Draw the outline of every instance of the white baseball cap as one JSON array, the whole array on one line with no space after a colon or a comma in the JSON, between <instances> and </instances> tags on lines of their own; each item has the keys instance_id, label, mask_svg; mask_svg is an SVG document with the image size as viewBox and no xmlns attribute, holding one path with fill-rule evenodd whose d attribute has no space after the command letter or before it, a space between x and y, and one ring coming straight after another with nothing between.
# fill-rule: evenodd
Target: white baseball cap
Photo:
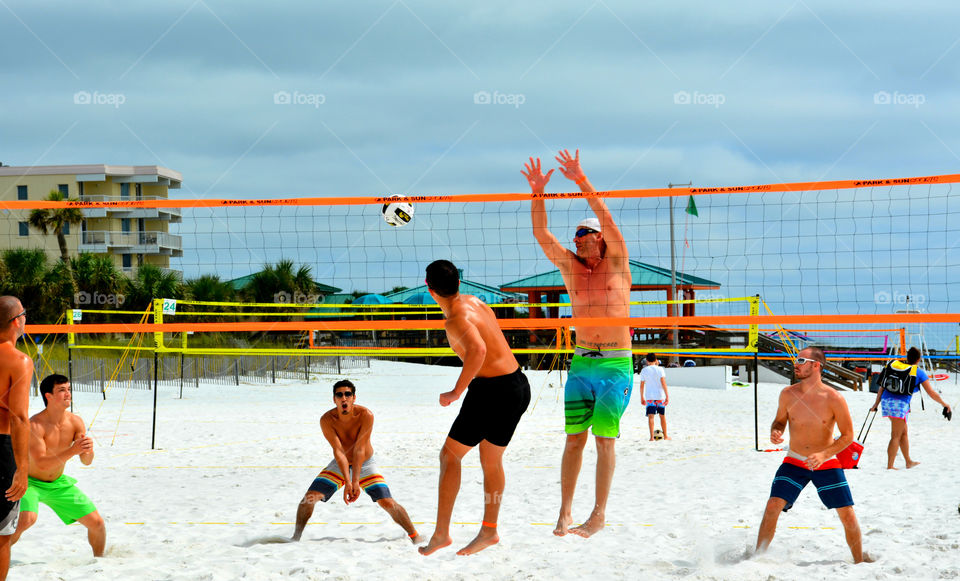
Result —
<instances>
[{"instance_id":1,"label":"white baseball cap","mask_svg":"<svg viewBox=\"0 0 960 581\"><path fill-rule=\"evenodd\" d=\"M599 220L596 218L586 218L578 224L576 229L587 228L593 230L597 232L601 232L601 226Z\"/></svg>"}]
</instances>

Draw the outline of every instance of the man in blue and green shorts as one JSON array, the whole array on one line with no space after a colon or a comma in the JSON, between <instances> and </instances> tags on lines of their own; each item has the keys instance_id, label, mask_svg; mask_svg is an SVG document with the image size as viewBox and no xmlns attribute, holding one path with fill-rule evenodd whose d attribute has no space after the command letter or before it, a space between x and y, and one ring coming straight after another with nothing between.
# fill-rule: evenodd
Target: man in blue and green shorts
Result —
<instances>
[{"instance_id":1,"label":"man in blue and green shorts","mask_svg":"<svg viewBox=\"0 0 960 581\"><path fill-rule=\"evenodd\" d=\"M27 491L20 501L20 519L11 542L16 543L22 534L37 521L39 503L44 503L54 511L66 525L77 521L88 529L88 540L96 557L103 556L106 537L105 522L91 501L75 484L76 480L63 473L66 461L77 455L84 465L90 465L94 459L93 440L85 434L85 427L81 418L69 412L72 395L68 378L62 375L54 374L45 378L40 384L40 394L46 405L45 409L30 419L31 436L29 445L30 465Z\"/></svg>"},{"instance_id":2,"label":"man in blue and green shorts","mask_svg":"<svg viewBox=\"0 0 960 581\"><path fill-rule=\"evenodd\" d=\"M588 320L607 318L628 318L630 314L631 273L626 243L603 199L596 196L584 196L595 216L582 220L573 231L576 253L564 247L548 228L545 204L542 195L553 170L543 175L539 159L530 158L524 172L534 195L530 205L534 235L548 259L559 269L570 297L576 332L576 349L565 388L565 430L567 435L561 467L561 508L554 534L561 537L569 532L588 538L605 527L605 510L615 466L615 442L620 433L619 424L630 398L633 382L632 346L629 326ZM596 473L596 497L593 511L583 524L572 528L572 501L590 427L595 437L598 454ZM588 194L595 191L580 167L579 151L574 155L563 149L556 158L562 175L578 185L581 191Z\"/></svg>"}]
</instances>

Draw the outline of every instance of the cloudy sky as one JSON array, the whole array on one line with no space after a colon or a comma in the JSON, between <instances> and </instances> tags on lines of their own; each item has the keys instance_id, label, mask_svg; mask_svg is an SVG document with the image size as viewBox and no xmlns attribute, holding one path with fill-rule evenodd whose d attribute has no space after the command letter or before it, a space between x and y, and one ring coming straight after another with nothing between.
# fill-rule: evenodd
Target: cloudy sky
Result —
<instances>
[{"instance_id":1,"label":"cloudy sky","mask_svg":"<svg viewBox=\"0 0 960 581\"><path fill-rule=\"evenodd\" d=\"M160 164L183 172L185 196L370 195L384 192L465 193L525 190L519 168L527 156L551 156L558 148L579 148L594 183L602 189L660 187L671 181L709 185L954 173L960 165L957 111L960 5L947 2L865 2L763 1L739 3L583 1L454 3L395 0L364 2L255 2L187 0L158 3L83 2L5 2L0 2L3 93L2 162L11 165L71 163Z\"/></svg>"},{"instance_id":2,"label":"cloudy sky","mask_svg":"<svg viewBox=\"0 0 960 581\"><path fill-rule=\"evenodd\" d=\"M449 194L528 191L520 170L529 155L551 159L559 148L580 148L585 169L598 189L648 188L689 181L700 186L911 176L957 173L960 163L958 78L960 4L945 2L843 2L776 0L731 3L597 0L469 3L407 0L348 2L260 2L197 0L145 3L0 1L1 159L7 165L100 163L162 165L183 173L182 197L368 196L388 193ZM864 294L915 292L880 279ZM706 260L714 230L689 252ZM379 290L367 281L334 280L340 287ZM572 186L557 174L547 191L566 191ZM643 243L644 261L669 251ZM703 267L707 277L727 283L716 271Z\"/></svg>"}]
</instances>

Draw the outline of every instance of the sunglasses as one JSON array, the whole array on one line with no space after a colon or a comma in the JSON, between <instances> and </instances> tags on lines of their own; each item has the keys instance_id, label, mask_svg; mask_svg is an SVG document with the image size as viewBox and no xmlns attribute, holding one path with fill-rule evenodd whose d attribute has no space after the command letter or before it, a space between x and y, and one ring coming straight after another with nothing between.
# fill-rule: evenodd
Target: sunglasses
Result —
<instances>
[{"instance_id":1,"label":"sunglasses","mask_svg":"<svg viewBox=\"0 0 960 581\"><path fill-rule=\"evenodd\" d=\"M25 316L26 314L26 310L23 310L21 313L15 316L8 320L8 323L13 321L22 316Z\"/></svg>"},{"instance_id":2,"label":"sunglasses","mask_svg":"<svg viewBox=\"0 0 960 581\"><path fill-rule=\"evenodd\" d=\"M598 233L597 231L592 229L586 228L581 228L577 230L575 234L575 238L579 238L593 233Z\"/></svg>"},{"instance_id":3,"label":"sunglasses","mask_svg":"<svg viewBox=\"0 0 960 581\"><path fill-rule=\"evenodd\" d=\"M797 357L795 362L799 365L802 365L809 362L818 362L816 361L818 360L809 358Z\"/></svg>"},{"instance_id":4,"label":"sunglasses","mask_svg":"<svg viewBox=\"0 0 960 581\"><path fill-rule=\"evenodd\" d=\"M345 391L341 392L337 392L333 395L337 398L344 398L353 396L355 394L351 391Z\"/></svg>"}]
</instances>

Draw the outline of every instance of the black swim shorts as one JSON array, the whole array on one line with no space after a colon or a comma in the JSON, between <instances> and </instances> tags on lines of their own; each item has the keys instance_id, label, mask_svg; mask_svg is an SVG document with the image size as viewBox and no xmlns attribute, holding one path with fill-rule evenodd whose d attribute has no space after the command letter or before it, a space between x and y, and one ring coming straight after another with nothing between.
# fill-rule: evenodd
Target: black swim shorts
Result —
<instances>
[{"instance_id":1,"label":"black swim shorts","mask_svg":"<svg viewBox=\"0 0 960 581\"><path fill-rule=\"evenodd\" d=\"M515 372L502 376L487 378L475 378L469 385L459 413L450 430L449 437L462 444L472 447L485 440L497 446L505 447L511 440L521 416L526 410L530 401L530 390L528 381L519 366Z\"/></svg>"}]
</instances>

